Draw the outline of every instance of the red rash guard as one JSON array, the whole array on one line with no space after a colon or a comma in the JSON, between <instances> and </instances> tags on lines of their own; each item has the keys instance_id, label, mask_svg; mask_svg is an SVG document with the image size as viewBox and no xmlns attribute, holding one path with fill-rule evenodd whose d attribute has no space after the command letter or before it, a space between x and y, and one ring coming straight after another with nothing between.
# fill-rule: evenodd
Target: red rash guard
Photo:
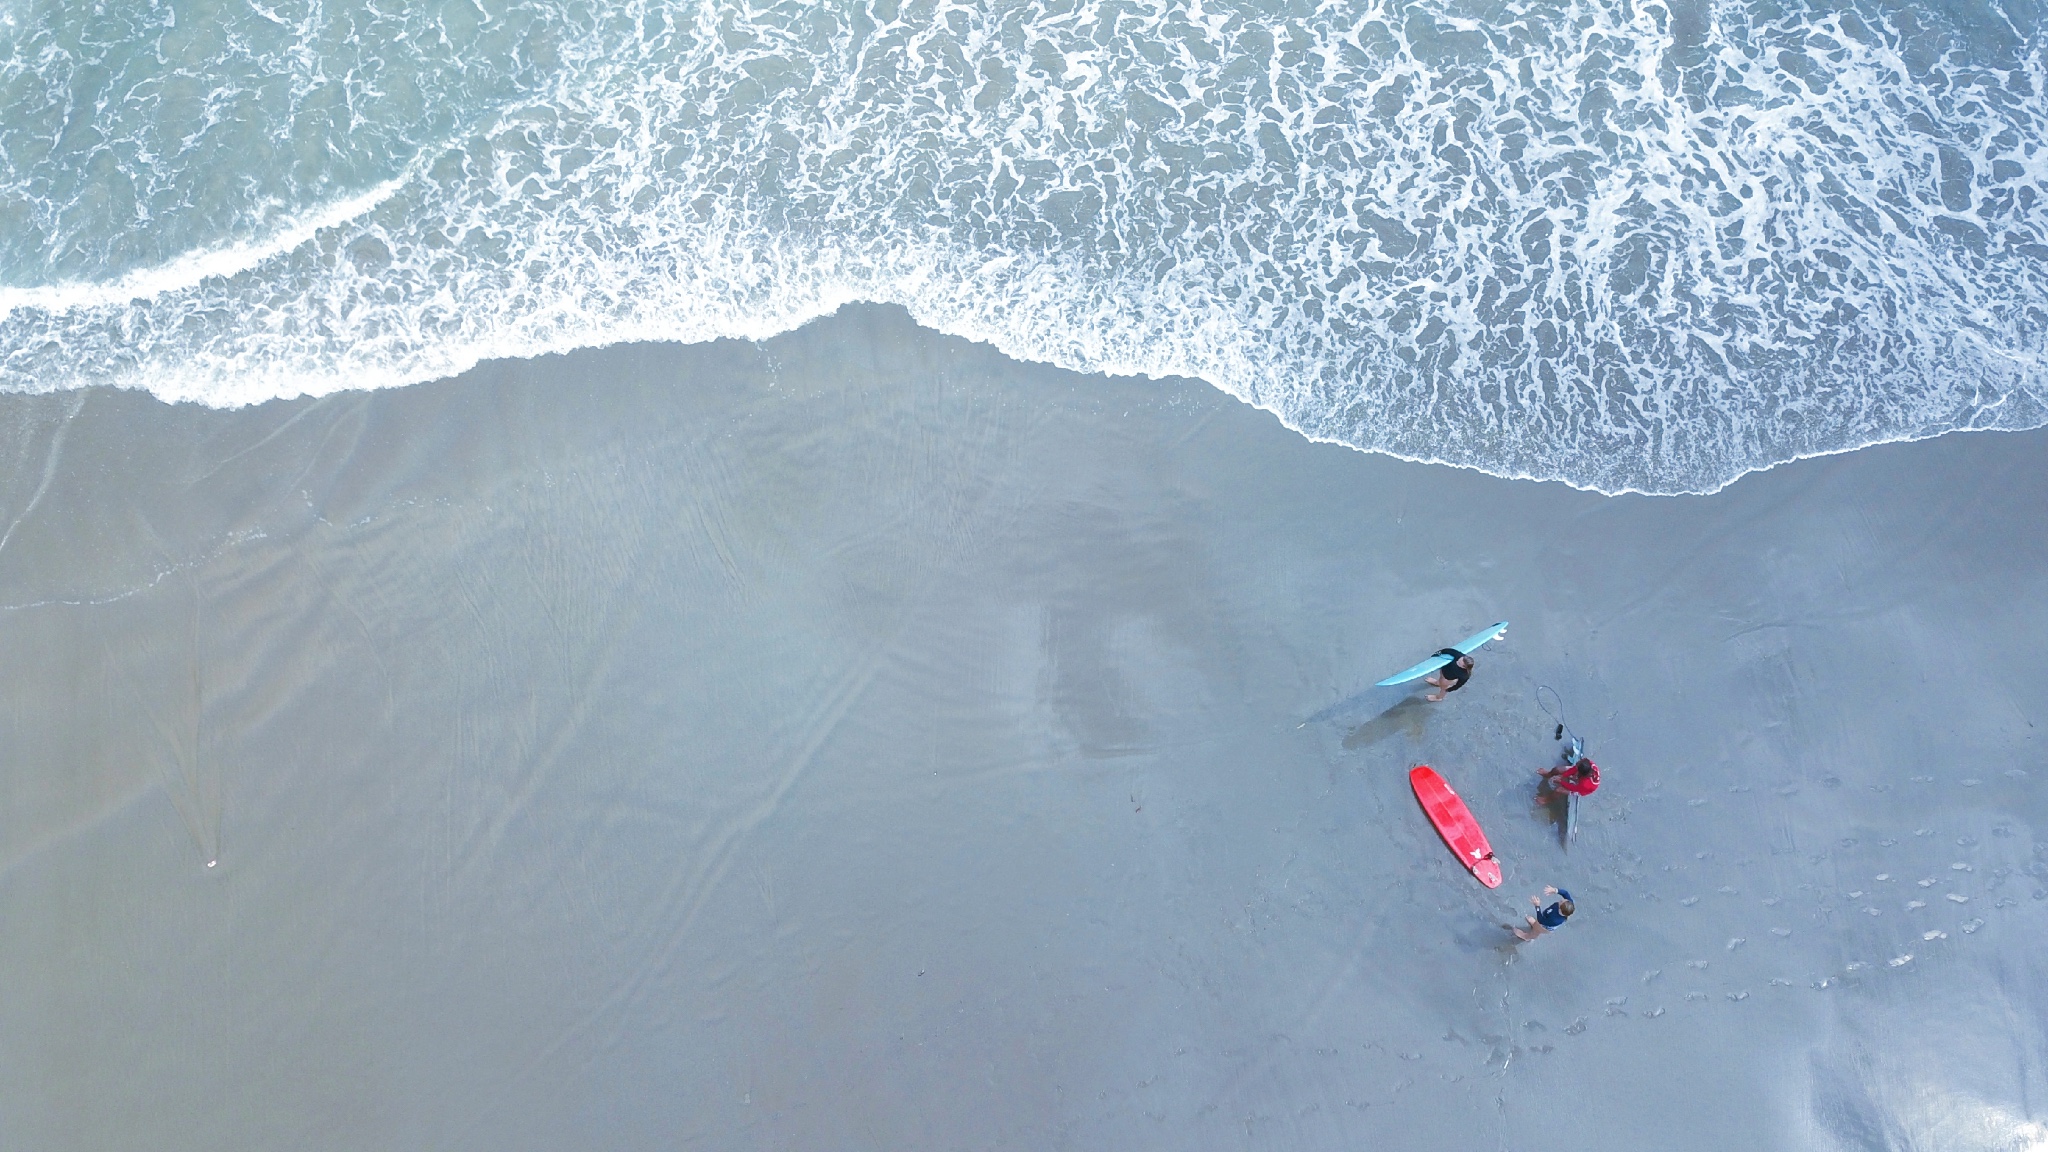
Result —
<instances>
[{"instance_id":1,"label":"red rash guard","mask_svg":"<svg viewBox=\"0 0 2048 1152\"><path fill-rule=\"evenodd\" d=\"M1555 778L1554 785L1558 789L1576 794L1582 797L1592 795L1600 785L1599 767L1588 759L1582 759L1573 769L1562 772Z\"/></svg>"}]
</instances>

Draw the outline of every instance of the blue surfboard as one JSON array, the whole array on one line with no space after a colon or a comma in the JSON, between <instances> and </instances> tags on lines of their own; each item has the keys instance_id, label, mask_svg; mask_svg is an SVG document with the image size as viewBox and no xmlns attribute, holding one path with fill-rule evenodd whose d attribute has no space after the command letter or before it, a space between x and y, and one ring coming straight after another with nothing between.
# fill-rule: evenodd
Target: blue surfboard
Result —
<instances>
[{"instance_id":1,"label":"blue surfboard","mask_svg":"<svg viewBox=\"0 0 2048 1152\"><path fill-rule=\"evenodd\" d=\"M1448 664L1451 658L1440 654L1430 657L1397 674L1377 682L1377 686L1394 686L1427 676ZM1483 645L1502 636L1508 628L1508 623L1503 620L1451 647L1463 655L1470 655Z\"/></svg>"}]
</instances>

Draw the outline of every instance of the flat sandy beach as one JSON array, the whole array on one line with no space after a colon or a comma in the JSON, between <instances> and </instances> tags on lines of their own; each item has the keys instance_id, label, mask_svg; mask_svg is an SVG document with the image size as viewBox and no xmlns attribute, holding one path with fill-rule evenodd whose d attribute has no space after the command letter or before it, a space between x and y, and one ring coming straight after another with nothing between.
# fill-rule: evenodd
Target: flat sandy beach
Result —
<instances>
[{"instance_id":1,"label":"flat sandy beach","mask_svg":"<svg viewBox=\"0 0 2048 1152\"><path fill-rule=\"evenodd\" d=\"M0 1145L19 1150L531 1149L2039 1149L2048 1145L2048 664L2048 433L1963 435L1780 466L1705 498L1613 498L1315 445L1204 384L1069 375L917 328L898 310L856 308L764 344L628 346L484 367L444 383L215 412L107 390L0 399ZM1550 685L1606 777L1569 849L1533 786L1558 749L1537 686ZM1421 816L1406 776L1431 763L1465 796L1506 867L1501 890L1475 884ZM1438 706L1369 685L1495 619L1512 622L1465 690ZM1518 947L1505 929L1546 883L1573 890L1581 913L1558 934Z\"/></svg>"}]
</instances>

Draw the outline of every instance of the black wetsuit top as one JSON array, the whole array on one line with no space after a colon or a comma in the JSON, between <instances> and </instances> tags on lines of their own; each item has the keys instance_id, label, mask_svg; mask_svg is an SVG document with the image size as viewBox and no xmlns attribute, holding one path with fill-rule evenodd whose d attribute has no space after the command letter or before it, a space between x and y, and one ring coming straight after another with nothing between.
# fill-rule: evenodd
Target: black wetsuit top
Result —
<instances>
[{"instance_id":1,"label":"black wetsuit top","mask_svg":"<svg viewBox=\"0 0 2048 1152\"><path fill-rule=\"evenodd\" d=\"M1470 670L1461 667L1458 661L1465 655L1454 649L1447 648L1432 654L1450 656L1452 660L1437 672L1448 682L1443 690L1447 693L1461 689L1469 679L1471 674Z\"/></svg>"}]
</instances>

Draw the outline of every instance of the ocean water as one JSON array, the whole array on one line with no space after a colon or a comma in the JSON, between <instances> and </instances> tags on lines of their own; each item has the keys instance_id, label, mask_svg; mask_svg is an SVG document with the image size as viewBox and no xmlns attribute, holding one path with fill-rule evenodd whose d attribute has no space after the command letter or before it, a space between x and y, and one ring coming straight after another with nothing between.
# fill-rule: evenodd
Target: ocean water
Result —
<instances>
[{"instance_id":1,"label":"ocean water","mask_svg":"<svg viewBox=\"0 0 2048 1152\"><path fill-rule=\"evenodd\" d=\"M1200 377L1323 441L1608 491L1710 492L1750 469L1891 440L2048 422L2048 63L2037 2L1644 2L1640 0L1182 3L561 3L548 0L0 0L0 391L33 392L111 384L216 406L422 382L495 359L634 340L766 338L859 300L901 305L922 323L1033 360L1101 373Z\"/></svg>"}]
</instances>

